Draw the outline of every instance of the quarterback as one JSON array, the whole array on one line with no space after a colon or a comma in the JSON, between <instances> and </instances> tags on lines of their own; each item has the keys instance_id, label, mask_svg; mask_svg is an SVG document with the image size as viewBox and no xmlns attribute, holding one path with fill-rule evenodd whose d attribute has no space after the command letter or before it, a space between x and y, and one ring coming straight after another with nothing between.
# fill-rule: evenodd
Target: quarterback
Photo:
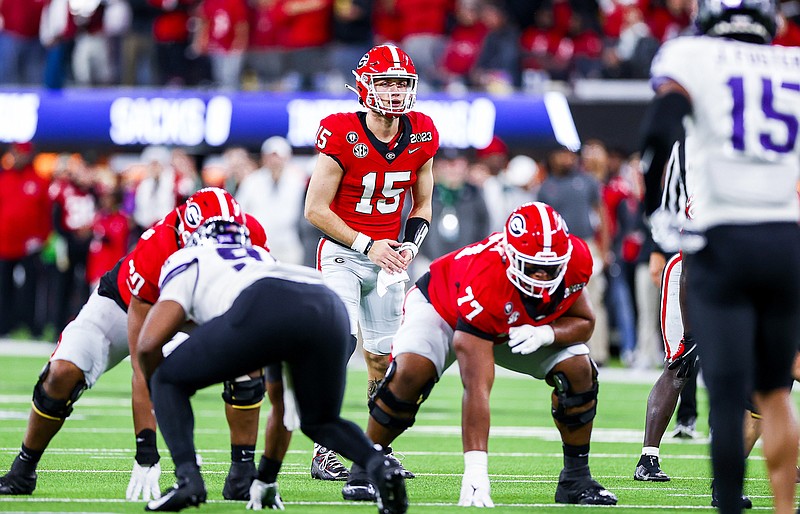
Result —
<instances>
[{"instance_id":1,"label":"quarterback","mask_svg":"<svg viewBox=\"0 0 800 514\"><path fill-rule=\"evenodd\" d=\"M360 326L369 380L368 395L372 394L388 366L392 339L399 327L408 265L416 255L429 229L433 182L432 163L439 144L438 132L429 116L411 110L415 102L418 77L412 60L402 49L391 45L380 45L373 48L362 57L354 73L356 81L355 91L367 112L336 113L322 120L317 135L316 147L320 153L308 189L305 207L305 217L324 233L317 250L317 264L327 284L342 297L350 316L353 349ZM323 479L347 479L346 469L317 445L311 475ZM404 229L402 242L397 241L401 231L403 206L409 190L412 203Z\"/></svg>"},{"instance_id":2,"label":"quarterback","mask_svg":"<svg viewBox=\"0 0 800 514\"><path fill-rule=\"evenodd\" d=\"M404 320L392 348L393 361L371 401L367 435L378 444L387 445L413 424L420 404L427 398L439 377L452 362L458 361L464 389L462 421L462 435L465 464L459 506L493 507L488 474L489 399L496 365L543 380L553 387L552 415L563 441L564 463L554 498L558 503L616 505L617 498L591 477L588 460L591 434L597 403L597 372L586 345L593 331L594 315L588 299L582 292L591 275L592 259L585 242L569 234L565 222L555 210L542 202L520 205L507 220L503 232L436 259L407 295ZM360 488L372 493L375 486L353 469L347 488Z\"/></svg>"}]
</instances>

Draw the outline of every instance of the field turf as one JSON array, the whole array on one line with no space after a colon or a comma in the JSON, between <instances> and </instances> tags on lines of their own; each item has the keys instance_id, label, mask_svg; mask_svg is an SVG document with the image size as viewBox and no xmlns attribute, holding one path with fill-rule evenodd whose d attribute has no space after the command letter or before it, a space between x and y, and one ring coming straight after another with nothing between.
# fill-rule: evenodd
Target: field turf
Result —
<instances>
[{"instance_id":1,"label":"field turf","mask_svg":"<svg viewBox=\"0 0 800 514\"><path fill-rule=\"evenodd\" d=\"M594 477L619 497L618 507L585 507L554 504L554 491L562 463L561 444L550 414L549 389L543 382L504 374L498 377L493 391L489 468L496 513L567 513L609 509L622 513L711 511L707 427L702 420L697 428L705 437L698 441L674 440L667 434L661 448L662 469L673 478L668 483L643 483L631 479L641 449L646 399L652 384L652 373L644 380L625 382L623 370L601 371L600 400L591 449L590 464ZM0 512L143 512L145 504L126 502L124 496L133 460L134 448L130 410L130 369L127 361L102 377L94 389L86 392L40 462L38 487L31 497L0 497ZM461 385L456 372L444 376L420 411L416 425L393 444L397 454L418 477L408 482L410 513L465 512L457 506L463 464L460 437ZM221 491L229 463L229 442L218 385L199 392L193 401L196 419L196 443L201 456L209 500L198 512L211 513L245 511L245 503L223 501ZM343 502L340 492L342 483L311 480L309 473L312 444L304 435L296 433L278 480L288 513L376 513L374 504ZM5 472L18 451L28 415L32 388L46 357L0 356L0 474ZM757 510L771 510L763 458L758 446L749 460L745 487ZM365 427L365 371L350 370L343 415ZM173 466L163 441L158 441L162 457L161 489L171 486ZM699 388L701 419L708 409L703 388ZM259 451L264 448L259 434Z\"/></svg>"}]
</instances>

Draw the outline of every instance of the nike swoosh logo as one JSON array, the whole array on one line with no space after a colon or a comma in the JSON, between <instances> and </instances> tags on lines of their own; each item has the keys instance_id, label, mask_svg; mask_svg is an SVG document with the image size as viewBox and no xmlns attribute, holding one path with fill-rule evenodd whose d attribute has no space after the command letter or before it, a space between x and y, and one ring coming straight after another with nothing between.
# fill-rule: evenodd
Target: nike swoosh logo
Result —
<instances>
[{"instance_id":1,"label":"nike swoosh logo","mask_svg":"<svg viewBox=\"0 0 800 514\"><path fill-rule=\"evenodd\" d=\"M421 147L419 147L409 150L408 154L412 154L417 151L421 149Z\"/></svg>"}]
</instances>

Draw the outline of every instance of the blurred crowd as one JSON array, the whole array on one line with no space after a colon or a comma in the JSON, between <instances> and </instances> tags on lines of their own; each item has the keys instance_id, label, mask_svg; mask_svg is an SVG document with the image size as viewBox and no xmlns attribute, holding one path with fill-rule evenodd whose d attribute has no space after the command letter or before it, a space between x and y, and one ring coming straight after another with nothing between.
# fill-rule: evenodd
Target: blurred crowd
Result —
<instances>
[{"instance_id":1,"label":"blurred crowd","mask_svg":"<svg viewBox=\"0 0 800 514\"><path fill-rule=\"evenodd\" d=\"M296 154L285 138L277 136L265 140L256 156L244 148L228 148L218 155L194 156L182 148L148 147L139 154L55 154L38 152L30 143L9 145L0 158L0 290L0 338L12 332L52 340L77 313L104 272L112 268L150 226L203 186L225 187L265 227L271 252L282 261L314 266L319 232L303 218L305 192L315 160L314 156ZM528 155L512 155L503 141L495 137L487 147L473 152L442 148L434 161L433 220L429 234L411 271L412 280L423 273L432 259L501 230L509 212L524 202L542 200L560 211L572 233L588 241L595 260L594 275L588 289L599 316L591 345L594 360L604 365L616 353L626 366L658 366L663 358L657 318L658 287L648 273L651 240L641 221L642 184L637 156L609 147L599 140L587 140L578 153L559 147L537 161Z\"/></svg>"},{"instance_id":2,"label":"blurred crowd","mask_svg":"<svg viewBox=\"0 0 800 514\"><path fill-rule=\"evenodd\" d=\"M341 93L360 57L375 44L395 41L413 57L420 76L422 90L510 92L538 90L548 80L569 81L580 78L647 78L652 57L663 42L689 29L693 0L3 0L0 4L0 84L62 86L198 86L230 89L290 91L311 90ZM776 45L800 45L800 2L792 0L781 3L781 20Z\"/></svg>"}]
</instances>

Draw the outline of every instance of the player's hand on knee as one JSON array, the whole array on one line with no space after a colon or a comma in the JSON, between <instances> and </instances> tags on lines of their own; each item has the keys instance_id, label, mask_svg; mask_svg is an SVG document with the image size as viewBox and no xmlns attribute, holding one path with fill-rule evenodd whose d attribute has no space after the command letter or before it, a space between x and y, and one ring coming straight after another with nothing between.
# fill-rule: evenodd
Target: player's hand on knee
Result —
<instances>
[{"instance_id":1,"label":"player's hand on knee","mask_svg":"<svg viewBox=\"0 0 800 514\"><path fill-rule=\"evenodd\" d=\"M255 479L252 483L250 489L250 499L246 507L249 510L261 510L265 508L276 510L285 510L282 500L278 491L278 486L276 482L268 483Z\"/></svg>"},{"instance_id":2,"label":"player's hand on knee","mask_svg":"<svg viewBox=\"0 0 800 514\"><path fill-rule=\"evenodd\" d=\"M554 343L555 336L554 331L550 325L535 326L531 325L522 325L509 328L509 339L508 344L511 349L512 353L526 355L534 352L540 348Z\"/></svg>"},{"instance_id":3,"label":"player's hand on knee","mask_svg":"<svg viewBox=\"0 0 800 514\"><path fill-rule=\"evenodd\" d=\"M159 487L159 482L161 471L159 462L150 466L142 465L135 461L126 493L126 499L130 501L136 501L140 498L145 501L153 499L159 499L161 495Z\"/></svg>"},{"instance_id":4,"label":"player's hand on knee","mask_svg":"<svg viewBox=\"0 0 800 514\"><path fill-rule=\"evenodd\" d=\"M488 476L488 469L487 456L486 452L474 451L469 451L465 453L465 470L462 479L462 486L458 505L467 507L471 506L480 507L495 507L490 495L491 490L490 483Z\"/></svg>"}]
</instances>

